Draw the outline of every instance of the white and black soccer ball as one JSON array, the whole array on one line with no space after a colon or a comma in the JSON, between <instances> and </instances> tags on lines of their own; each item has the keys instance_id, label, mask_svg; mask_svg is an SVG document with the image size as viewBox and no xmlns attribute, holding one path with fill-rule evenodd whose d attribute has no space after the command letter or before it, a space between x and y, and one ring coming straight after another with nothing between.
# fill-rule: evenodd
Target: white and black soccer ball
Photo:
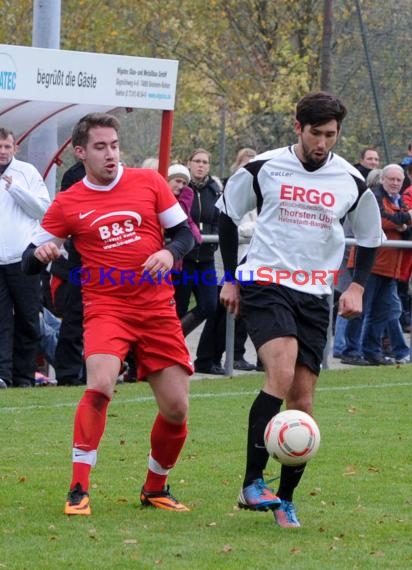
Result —
<instances>
[{"instance_id":1,"label":"white and black soccer ball","mask_svg":"<svg viewBox=\"0 0 412 570\"><path fill-rule=\"evenodd\" d=\"M275 415L268 423L265 429L264 436L264 442L267 450L270 456L284 465L297 465L306 463L315 456L319 448L320 442L320 432L317 424L313 418L308 414L302 411L296 410L286 410Z\"/></svg>"}]
</instances>

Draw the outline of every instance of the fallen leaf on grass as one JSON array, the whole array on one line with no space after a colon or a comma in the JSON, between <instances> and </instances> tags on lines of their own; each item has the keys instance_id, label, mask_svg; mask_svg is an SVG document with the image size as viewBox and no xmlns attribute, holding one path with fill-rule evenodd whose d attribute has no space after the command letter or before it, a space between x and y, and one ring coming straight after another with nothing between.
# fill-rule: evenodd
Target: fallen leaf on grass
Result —
<instances>
[{"instance_id":1,"label":"fallen leaf on grass","mask_svg":"<svg viewBox=\"0 0 412 570\"><path fill-rule=\"evenodd\" d=\"M128 499L124 497L120 497L116 499L116 503L121 504L126 504L128 503Z\"/></svg>"},{"instance_id":2,"label":"fallen leaf on grass","mask_svg":"<svg viewBox=\"0 0 412 570\"><path fill-rule=\"evenodd\" d=\"M345 469L344 473L342 474L345 476L351 476L356 474L356 467L353 465L348 465Z\"/></svg>"},{"instance_id":3,"label":"fallen leaf on grass","mask_svg":"<svg viewBox=\"0 0 412 570\"><path fill-rule=\"evenodd\" d=\"M233 550L231 546L227 544L223 546L222 551L223 552L225 553L230 552Z\"/></svg>"},{"instance_id":4,"label":"fallen leaf on grass","mask_svg":"<svg viewBox=\"0 0 412 570\"><path fill-rule=\"evenodd\" d=\"M384 557L385 555L385 553L383 551L379 550L377 551L373 551L369 554L372 556L377 557Z\"/></svg>"},{"instance_id":5,"label":"fallen leaf on grass","mask_svg":"<svg viewBox=\"0 0 412 570\"><path fill-rule=\"evenodd\" d=\"M301 549L297 547L295 547L290 550L291 555L292 554L299 554L301 551Z\"/></svg>"}]
</instances>

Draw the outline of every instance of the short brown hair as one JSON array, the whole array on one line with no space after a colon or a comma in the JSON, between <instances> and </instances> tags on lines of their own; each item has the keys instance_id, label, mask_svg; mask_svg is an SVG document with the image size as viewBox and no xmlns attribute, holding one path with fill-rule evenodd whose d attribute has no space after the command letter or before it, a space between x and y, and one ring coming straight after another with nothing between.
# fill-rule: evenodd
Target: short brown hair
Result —
<instances>
[{"instance_id":1,"label":"short brown hair","mask_svg":"<svg viewBox=\"0 0 412 570\"><path fill-rule=\"evenodd\" d=\"M109 114L103 113L90 113L79 120L78 122L74 127L71 138L73 147L79 146L86 147L88 141L90 128L105 127L113 128L118 133L120 126L120 124L117 118Z\"/></svg>"}]
</instances>

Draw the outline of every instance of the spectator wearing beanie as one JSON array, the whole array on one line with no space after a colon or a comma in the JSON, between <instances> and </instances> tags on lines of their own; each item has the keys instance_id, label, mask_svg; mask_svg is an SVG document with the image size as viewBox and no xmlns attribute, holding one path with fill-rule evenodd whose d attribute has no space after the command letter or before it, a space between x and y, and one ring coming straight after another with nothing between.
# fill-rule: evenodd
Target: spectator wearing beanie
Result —
<instances>
[{"instance_id":1,"label":"spectator wearing beanie","mask_svg":"<svg viewBox=\"0 0 412 570\"><path fill-rule=\"evenodd\" d=\"M190 181L190 173L188 168L181 164L172 164L168 170L168 182L171 189L188 218L188 223L190 228L197 243L202 243L202 237L199 228L194 222L190 214L190 213L194 198L194 192L188 185ZM182 260L175 263L174 268L176 270L181 271L183 262Z\"/></svg>"}]
</instances>

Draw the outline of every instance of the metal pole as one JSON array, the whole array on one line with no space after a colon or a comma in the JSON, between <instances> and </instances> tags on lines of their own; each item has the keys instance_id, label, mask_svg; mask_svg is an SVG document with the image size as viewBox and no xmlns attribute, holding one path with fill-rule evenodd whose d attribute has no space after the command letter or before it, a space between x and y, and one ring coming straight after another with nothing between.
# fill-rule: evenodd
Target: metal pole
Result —
<instances>
[{"instance_id":1,"label":"metal pole","mask_svg":"<svg viewBox=\"0 0 412 570\"><path fill-rule=\"evenodd\" d=\"M33 0L33 15L32 46L53 49L60 49L61 9L61 0ZM28 159L40 172L44 172L50 156L54 156L58 148L57 123L53 119L39 129L34 131L30 138L28 145ZM56 167L53 166L46 180L46 182L51 198L54 197L56 190Z\"/></svg>"},{"instance_id":2,"label":"metal pole","mask_svg":"<svg viewBox=\"0 0 412 570\"><path fill-rule=\"evenodd\" d=\"M225 101L223 100L220 112L220 135L219 139L220 139L219 145L220 149L219 156L219 177L222 179L224 176L225 171L226 149L225 125L226 123L226 114Z\"/></svg>"},{"instance_id":3,"label":"metal pole","mask_svg":"<svg viewBox=\"0 0 412 570\"><path fill-rule=\"evenodd\" d=\"M159 160L159 171L166 180L170 158L170 153L172 137L174 112L169 110L165 110L162 112L161 133L160 139Z\"/></svg>"},{"instance_id":4,"label":"metal pole","mask_svg":"<svg viewBox=\"0 0 412 570\"><path fill-rule=\"evenodd\" d=\"M60 49L60 32L61 26L60 22L61 16L61 0L33 0L33 19L32 42L32 47L43 47L53 49Z\"/></svg>"},{"instance_id":5,"label":"metal pole","mask_svg":"<svg viewBox=\"0 0 412 570\"><path fill-rule=\"evenodd\" d=\"M226 313L226 356L225 363L224 367L226 376L233 376L234 346L235 320L233 314L228 311Z\"/></svg>"},{"instance_id":6,"label":"metal pole","mask_svg":"<svg viewBox=\"0 0 412 570\"><path fill-rule=\"evenodd\" d=\"M329 357L330 353L333 343L333 315L334 295L332 289L332 294L328 296L329 312L330 316L329 317L329 323L327 333L327 340L325 348L323 354L322 364L322 368L325 370L330 368L329 363Z\"/></svg>"},{"instance_id":7,"label":"metal pole","mask_svg":"<svg viewBox=\"0 0 412 570\"><path fill-rule=\"evenodd\" d=\"M373 95L375 104L376 112L384 148L386 163L391 163L389 148L387 143L385 131L381 114L379 101L378 97L376 84L368 47L367 43L366 32L363 20L361 8L359 0L356 0L356 6L359 19L361 33L365 54L370 78Z\"/></svg>"}]
</instances>

